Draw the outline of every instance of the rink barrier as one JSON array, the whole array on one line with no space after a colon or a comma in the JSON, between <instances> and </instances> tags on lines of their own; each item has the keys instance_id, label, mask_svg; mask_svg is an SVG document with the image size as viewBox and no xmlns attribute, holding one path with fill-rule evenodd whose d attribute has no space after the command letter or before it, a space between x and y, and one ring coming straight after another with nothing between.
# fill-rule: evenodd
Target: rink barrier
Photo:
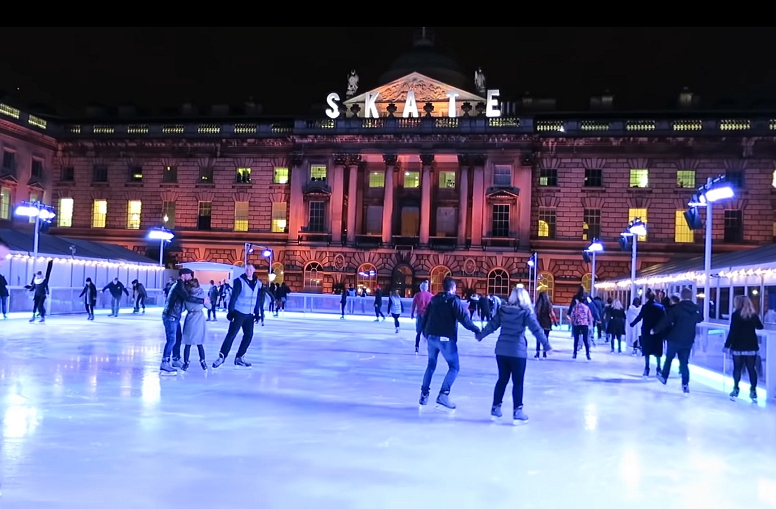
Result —
<instances>
[{"instance_id":1,"label":"rink barrier","mask_svg":"<svg viewBox=\"0 0 776 509\"><path fill-rule=\"evenodd\" d=\"M79 296L83 288L50 287L50 292L45 305L47 314L52 315L84 313L84 298ZM9 313L32 312L33 306L32 292L20 287L9 287ZM146 307L162 306L164 300L164 295L162 289L146 289L148 296L145 301ZM101 293L101 288L98 288L96 309L111 309L111 297L108 291ZM122 294L121 308L134 307L134 300L131 296L131 288L127 288L131 297Z\"/></svg>"}]
</instances>

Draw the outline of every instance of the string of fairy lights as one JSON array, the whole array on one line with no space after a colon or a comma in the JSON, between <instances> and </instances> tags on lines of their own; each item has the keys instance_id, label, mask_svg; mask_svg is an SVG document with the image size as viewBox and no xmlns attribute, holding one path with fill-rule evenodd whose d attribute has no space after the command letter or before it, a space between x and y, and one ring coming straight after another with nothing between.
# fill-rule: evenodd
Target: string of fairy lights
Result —
<instances>
[{"instance_id":1,"label":"string of fairy lights","mask_svg":"<svg viewBox=\"0 0 776 509\"><path fill-rule=\"evenodd\" d=\"M118 268L122 269L157 272L165 270L165 268L154 264L142 264L117 261L92 260L88 259L44 256L39 256L38 260L47 263L52 260L56 263L68 264L87 267ZM25 254L8 254L5 259L23 261L34 260L33 256Z\"/></svg>"},{"instance_id":2,"label":"string of fairy lights","mask_svg":"<svg viewBox=\"0 0 776 509\"><path fill-rule=\"evenodd\" d=\"M634 279L633 283L639 286L652 286L670 283L689 282L694 282L699 284L705 282L705 273L700 271L648 277ZM756 269L751 268L747 269L727 270L720 271L717 275L712 275L712 278L735 280L752 277L758 277L763 278L772 277L776 277L776 268ZM595 287L602 290L615 289L625 289L630 287L632 282L630 278L622 281L596 283Z\"/></svg>"}]
</instances>

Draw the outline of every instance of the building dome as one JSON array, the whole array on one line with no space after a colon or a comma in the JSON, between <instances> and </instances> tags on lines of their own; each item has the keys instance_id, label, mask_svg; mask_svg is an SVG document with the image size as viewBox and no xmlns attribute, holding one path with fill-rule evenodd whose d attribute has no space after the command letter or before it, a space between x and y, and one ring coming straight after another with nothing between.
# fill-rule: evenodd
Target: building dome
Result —
<instances>
[{"instance_id":1,"label":"building dome","mask_svg":"<svg viewBox=\"0 0 776 509\"><path fill-rule=\"evenodd\" d=\"M470 80L461 72L460 67L456 61L436 48L432 38L425 28L416 36L412 49L398 57L392 64L389 70L379 77L378 85L384 85L409 74L413 72L417 72L429 77L453 86L466 90L471 88L470 83L474 79Z\"/></svg>"}]
</instances>

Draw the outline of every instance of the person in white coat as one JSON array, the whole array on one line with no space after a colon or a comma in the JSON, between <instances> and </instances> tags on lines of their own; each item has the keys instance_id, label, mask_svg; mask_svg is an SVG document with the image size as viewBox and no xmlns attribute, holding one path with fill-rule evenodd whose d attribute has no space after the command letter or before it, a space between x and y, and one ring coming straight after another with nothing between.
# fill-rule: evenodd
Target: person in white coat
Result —
<instances>
[{"instance_id":1,"label":"person in white coat","mask_svg":"<svg viewBox=\"0 0 776 509\"><path fill-rule=\"evenodd\" d=\"M627 346L631 347L632 351L631 355L636 356L637 354L637 350L640 346L639 340L641 327L637 324L636 326L629 326L639 315L642 307L640 298L636 296L633 300L631 305L626 312L626 342Z\"/></svg>"}]
</instances>

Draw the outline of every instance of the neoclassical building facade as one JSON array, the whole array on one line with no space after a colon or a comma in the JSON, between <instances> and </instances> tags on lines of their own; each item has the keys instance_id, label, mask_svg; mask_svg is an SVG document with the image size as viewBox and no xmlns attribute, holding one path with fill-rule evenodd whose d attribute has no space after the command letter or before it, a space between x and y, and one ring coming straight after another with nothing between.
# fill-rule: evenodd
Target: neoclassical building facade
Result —
<instances>
[{"instance_id":1,"label":"neoclassical building facade","mask_svg":"<svg viewBox=\"0 0 776 509\"><path fill-rule=\"evenodd\" d=\"M13 205L24 200L42 200L58 208L57 222L51 233L112 242L158 258L158 245L145 239L150 227L167 227L177 235L167 257L168 264L193 260L243 264L246 243L272 249L272 271L295 291L329 292L340 285L393 288L409 296L422 280L430 279L435 292L447 274L459 279L459 288L503 295L516 283L529 281L528 258L538 252L538 285L562 303L582 284L589 287L592 269L581 254L593 239L600 239L607 250L598 256L596 278L616 277L630 272L630 253L620 251L617 240L632 219L639 218L648 224L648 235L639 244L639 266L702 253L703 232L689 230L682 216L691 195L708 178L724 174L738 187L736 198L714 209L714 250L738 250L774 241L774 187L776 116L758 112L714 113L687 108L669 112L632 114L605 109L583 113L534 112L496 101L479 73L470 86L455 66L422 43L398 59L376 86L360 94L354 80L341 100L321 91L330 108L311 118L268 118L243 112L180 115L150 119L125 113L64 120L34 116L8 104L0 104L0 221L11 221ZM260 248L246 257L264 270L271 270Z\"/></svg>"}]
</instances>

